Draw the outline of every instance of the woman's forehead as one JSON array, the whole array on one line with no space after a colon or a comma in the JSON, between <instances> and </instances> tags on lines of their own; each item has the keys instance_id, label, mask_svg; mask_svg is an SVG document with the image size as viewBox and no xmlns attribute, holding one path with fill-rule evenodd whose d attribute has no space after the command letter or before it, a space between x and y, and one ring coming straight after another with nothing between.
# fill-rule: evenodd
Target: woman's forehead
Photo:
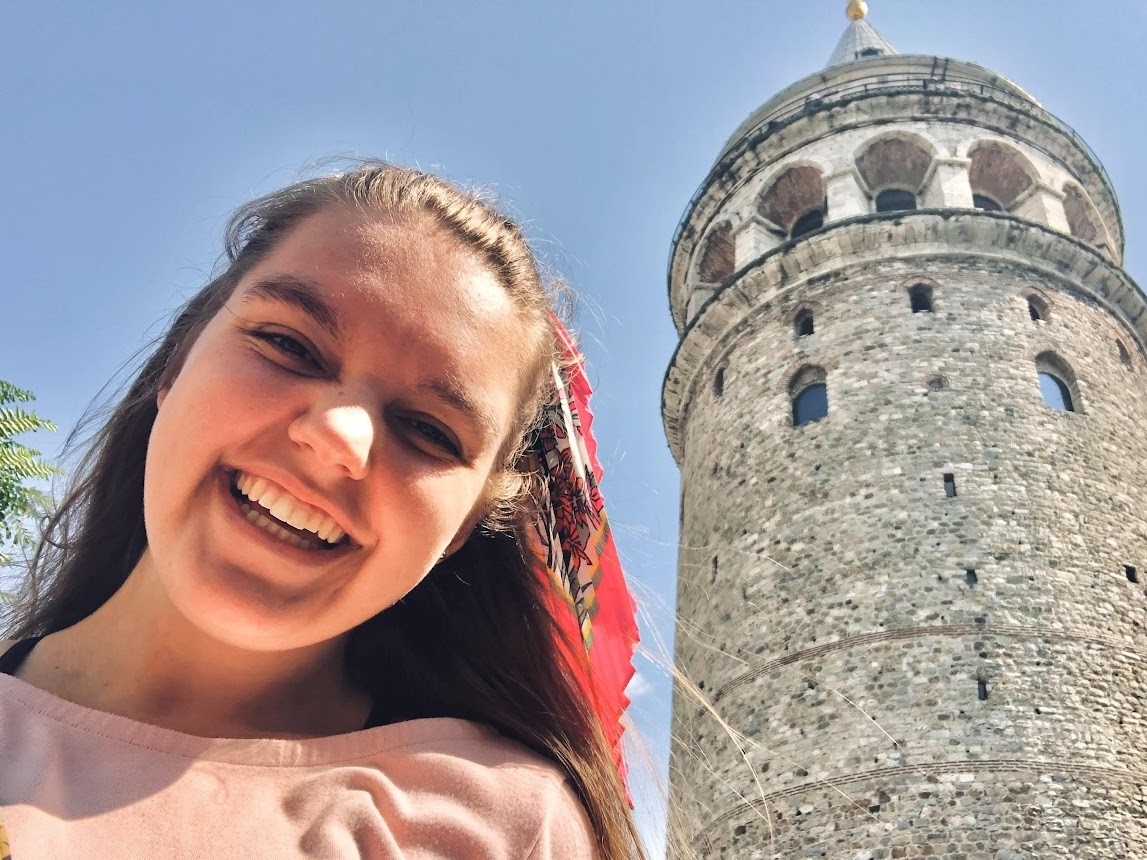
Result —
<instances>
[{"instance_id":1,"label":"woman's forehead","mask_svg":"<svg viewBox=\"0 0 1147 860\"><path fill-rule=\"evenodd\" d=\"M515 310L512 298L479 254L428 216L362 212L349 206L330 206L297 224L263 262L290 269L313 280L321 291L357 290L367 299L410 303L420 296L424 301L440 295L475 312L495 315L505 324L505 315Z\"/></svg>"},{"instance_id":2,"label":"woman's forehead","mask_svg":"<svg viewBox=\"0 0 1147 860\"><path fill-rule=\"evenodd\" d=\"M504 426L530 382L523 377L532 366L531 332L507 291L483 262L446 231L403 219L369 218L353 211L336 210L317 214L296 226L239 284L234 303L239 313L259 302L270 302L304 315L341 346L365 351L382 363L393 363L393 351L401 351L407 368L417 364L428 386L448 381L458 400L467 399L500 412L492 423Z\"/></svg>"}]
</instances>

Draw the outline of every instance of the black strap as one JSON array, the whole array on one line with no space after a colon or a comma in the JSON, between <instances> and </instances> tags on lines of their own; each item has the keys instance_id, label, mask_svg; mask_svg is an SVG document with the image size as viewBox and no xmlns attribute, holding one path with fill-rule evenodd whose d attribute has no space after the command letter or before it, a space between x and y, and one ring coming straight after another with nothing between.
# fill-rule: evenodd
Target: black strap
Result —
<instances>
[{"instance_id":1,"label":"black strap","mask_svg":"<svg viewBox=\"0 0 1147 860\"><path fill-rule=\"evenodd\" d=\"M41 639L42 637L36 636L17 641L6 651L0 655L0 674L15 675L19 670L28 656ZM364 729L368 729L388 724L392 722L384 710L375 703L368 717Z\"/></svg>"},{"instance_id":2,"label":"black strap","mask_svg":"<svg viewBox=\"0 0 1147 860\"><path fill-rule=\"evenodd\" d=\"M36 636L17 641L6 651L0 657L0 674L15 675L22 665L27 657L42 637Z\"/></svg>"}]
</instances>

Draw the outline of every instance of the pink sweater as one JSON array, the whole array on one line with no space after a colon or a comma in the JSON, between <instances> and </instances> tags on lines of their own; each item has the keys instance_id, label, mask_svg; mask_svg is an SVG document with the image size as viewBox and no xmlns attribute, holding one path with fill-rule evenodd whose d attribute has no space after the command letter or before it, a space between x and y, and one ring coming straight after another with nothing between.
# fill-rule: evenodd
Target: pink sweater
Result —
<instances>
[{"instance_id":1,"label":"pink sweater","mask_svg":"<svg viewBox=\"0 0 1147 860\"><path fill-rule=\"evenodd\" d=\"M424 858L525 860L593 858L592 837L585 811L559 770L533 752L485 727L457 719L418 720L332 737L301 741L208 739L191 736L75 705L8 675L0 675L0 805L14 860L56 860L81 857L204 860L255 858Z\"/></svg>"}]
</instances>

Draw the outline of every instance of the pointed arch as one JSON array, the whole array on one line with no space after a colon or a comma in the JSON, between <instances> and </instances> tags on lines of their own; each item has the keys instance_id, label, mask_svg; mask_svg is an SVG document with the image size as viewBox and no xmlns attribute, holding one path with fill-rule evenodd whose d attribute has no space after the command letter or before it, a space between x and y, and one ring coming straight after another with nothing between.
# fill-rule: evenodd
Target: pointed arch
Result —
<instances>
[{"instance_id":1,"label":"pointed arch","mask_svg":"<svg viewBox=\"0 0 1147 860\"><path fill-rule=\"evenodd\" d=\"M996 140L982 140L972 144L969 150L969 178L974 199L979 198L978 202L994 202L1002 211L1011 211L1012 207L1031 190L1038 180L1038 174L1034 165L1019 149L1005 142ZM977 208L991 209L990 205L978 205Z\"/></svg>"},{"instance_id":2,"label":"pointed arch","mask_svg":"<svg viewBox=\"0 0 1147 860\"><path fill-rule=\"evenodd\" d=\"M1067 183L1064 188L1064 210L1071 235L1085 242L1101 248L1107 248L1107 237L1097 210L1084 190L1074 183Z\"/></svg>"},{"instance_id":3,"label":"pointed arch","mask_svg":"<svg viewBox=\"0 0 1147 860\"><path fill-rule=\"evenodd\" d=\"M925 182L931 173L936 154L936 148L922 137L905 132L892 132L867 142L858 152L855 161L857 171L875 201L877 211L889 211L915 208Z\"/></svg>"},{"instance_id":4,"label":"pointed arch","mask_svg":"<svg viewBox=\"0 0 1147 860\"><path fill-rule=\"evenodd\" d=\"M731 276L735 268L735 243L731 225L727 222L723 222L710 230L703 243L698 270L699 280L704 283L719 283Z\"/></svg>"},{"instance_id":5,"label":"pointed arch","mask_svg":"<svg viewBox=\"0 0 1147 860\"><path fill-rule=\"evenodd\" d=\"M782 230L788 238L795 238L821 226L826 214L826 191L823 171L813 164L800 163L789 166L776 175L760 196L757 209L761 216Z\"/></svg>"}]
</instances>

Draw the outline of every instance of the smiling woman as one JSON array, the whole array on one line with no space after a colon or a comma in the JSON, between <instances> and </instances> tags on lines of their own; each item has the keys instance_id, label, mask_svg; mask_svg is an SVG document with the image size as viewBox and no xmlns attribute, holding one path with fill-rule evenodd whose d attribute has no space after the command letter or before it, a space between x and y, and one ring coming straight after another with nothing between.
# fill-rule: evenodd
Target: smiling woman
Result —
<instances>
[{"instance_id":1,"label":"smiling woman","mask_svg":"<svg viewBox=\"0 0 1147 860\"><path fill-rule=\"evenodd\" d=\"M517 226L489 206L431 175L370 163L352 172L301 182L242 208L228 229L226 270L187 303L93 444L35 556L0 669L0 792L15 860L57 857L77 845L109 845L121 856L229 857L641 858L618 757L620 713L635 635L632 607L601 510L583 378L568 338L553 316L535 261Z\"/></svg>"}]
</instances>

